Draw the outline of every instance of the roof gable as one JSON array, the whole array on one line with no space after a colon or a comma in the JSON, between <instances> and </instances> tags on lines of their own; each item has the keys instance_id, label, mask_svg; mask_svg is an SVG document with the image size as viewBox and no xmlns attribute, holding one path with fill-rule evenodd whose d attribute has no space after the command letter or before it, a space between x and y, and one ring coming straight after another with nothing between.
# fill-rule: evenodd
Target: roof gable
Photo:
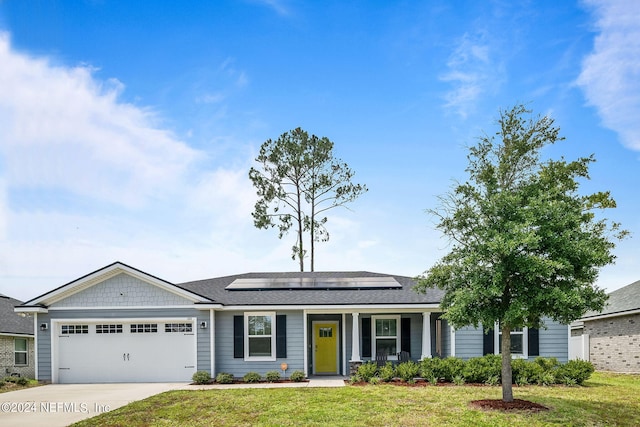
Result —
<instances>
[{"instance_id":1,"label":"roof gable","mask_svg":"<svg viewBox=\"0 0 640 427\"><path fill-rule=\"evenodd\" d=\"M116 262L75 280L27 302L22 306L49 306L66 307L78 305L83 306L134 306L143 305L145 298L150 299L150 303L161 303L165 305L192 303L213 302L207 298L122 263ZM130 291L135 288L135 296ZM147 294L142 299L139 297L143 294Z\"/></svg>"}]
</instances>

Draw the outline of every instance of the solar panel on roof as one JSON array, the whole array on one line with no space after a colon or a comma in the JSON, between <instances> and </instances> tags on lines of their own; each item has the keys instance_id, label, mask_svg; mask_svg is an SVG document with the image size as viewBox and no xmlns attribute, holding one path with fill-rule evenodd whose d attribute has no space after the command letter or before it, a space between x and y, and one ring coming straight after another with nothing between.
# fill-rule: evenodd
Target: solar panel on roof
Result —
<instances>
[{"instance_id":1,"label":"solar panel on roof","mask_svg":"<svg viewBox=\"0 0 640 427\"><path fill-rule=\"evenodd\" d=\"M356 289L390 289L403 287L392 277L355 277L351 278L250 278L236 279L224 289L229 290L325 290L329 289L333 290Z\"/></svg>"}]
</instances>

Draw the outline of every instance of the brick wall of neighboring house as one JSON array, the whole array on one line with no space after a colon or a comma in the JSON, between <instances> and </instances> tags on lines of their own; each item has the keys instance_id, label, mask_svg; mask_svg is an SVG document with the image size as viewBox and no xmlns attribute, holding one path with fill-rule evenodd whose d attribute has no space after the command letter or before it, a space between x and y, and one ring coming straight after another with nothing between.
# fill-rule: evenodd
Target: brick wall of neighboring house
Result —
<instances>
[{"instance_id":1,"label":"brick wall of neighboring house","mask_svg":"<svg viewBox=\"0 0 640 427\"><path fill-rule=\"evenodd\" d=\"M28 366L16 366L15 363L14 353L15 349L15 337L0 335L0 379L15 373L17 373L24 377L31 378L35 378L35 363L34 342L34 338L27 338L28 354Z\"/></svg>"},{"instance_id":2,"label":"brick wall of neighboring house","mask_svg":"<svg viewBox=\"0 0 640 427\"><path fill-rule=\"evenodd\" d=\"M598 370L604 370L620 372L640 372L640 314L626 315L584 322L584 333L589 335L590 344L589 346L590 360Z\"/></svg>"}]
</instances>

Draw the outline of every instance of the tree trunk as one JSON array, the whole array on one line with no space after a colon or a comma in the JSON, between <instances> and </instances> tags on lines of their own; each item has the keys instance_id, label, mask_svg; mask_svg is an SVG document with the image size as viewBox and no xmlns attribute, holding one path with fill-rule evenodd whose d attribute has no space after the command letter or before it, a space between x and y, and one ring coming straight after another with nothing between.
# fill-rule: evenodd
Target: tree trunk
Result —
<instances>
[{"instance_id":1,"label":"tree trunk","mask_svg":"<svg viewBox=\"0 0 640 427\"><path fill-rule=\"evenodd\" d=\"M511 344L510 329L509 327L501 327L502 336L500 346L501 344L502 360L501 368L502 384L502 400L505 402L513 402L512 379L511 352L510 348Z\"/></svg>"},{"instance_id":2,"label":"tree trunk","mask_svg":"<svg viewBox=\"0 0 640 427\"><path fill-rule=\"evenodd\" d=\"M297 210L298 232L298 253L300 272L304 272L304 261L303 238L303 227L302 210L301 193L300 184L296 182L297 190Z\"/></svg>"}]
</instances>

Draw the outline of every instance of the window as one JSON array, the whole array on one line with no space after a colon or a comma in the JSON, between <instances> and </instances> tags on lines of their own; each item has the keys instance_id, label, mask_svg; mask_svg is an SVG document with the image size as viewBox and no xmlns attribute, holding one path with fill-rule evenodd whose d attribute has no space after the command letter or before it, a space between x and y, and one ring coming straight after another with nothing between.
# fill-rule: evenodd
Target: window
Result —
<instances>
[{"instance_id":1,"label":"window","mask_svg":"<svg viewBox=\"0 0 640 427\"><path fill-rule=\"evenodd\" d=\"M16 366L23 365L21 366L28 365L28 344L26 338L15 338L14 343L14 363Z\"/></svg>"},{"instance_id":2,"label":"window","mask_svg":"<svg viewBox=\"0 0 640 427\"><path fill-rule=\"evenodd\" d=\"M96 325L96 334L105 334L122 333L123 331L123 325L121 324L100 324Z\"/></svg>"},{"instance_id":3,"label":"window","mask_svg":"<svg viewBox=\"0 0 640 427\"><path fill-rule=\"evenodd\" d=\"M400 316L372 316L373 357L381 353L386 353L389 359L396 360L400 347Z\"/></svg>"},{"instance_id":4,"label":"window","mask_svg":"<svg viewBox=\"0 0 640 427\"><path fill-rule=\"evenodd\" d=\"M63 335L78 334L88 334L88 325L61 325L61 332Z\"/></svg>"},{"instance_id":5,"label":"window","mask_svg":"<svg viewBox=\"0 0 640 427\"><path fill-rule=\"evenodd\" d=\"M170 333L177 332L175 333L184 332L192 333L192 323L166 323L165 326L165 332Z\"/></svg>"},{"instance_id":6,"label":"window","mask_svg":"<svg viewBox=\"0 0 640 427\"><path fill-rule=\"evenodd\" d=\"M157 324L134 324L130 325L130 332L133 333L157 333Z\"/></svg>"},{"instance_id":7,"label":"window","mask_svg":"<svg viewBox=\"0 0 640 427\"><path fill-rule=\"evenodd\" d=\"M275 312L263 312L261 313L245 313L245 360L275 360Z\"/></svg>"},{"instance_id":8,"label":"window","mask_svg":"<svg viewBox=\"0 0 640 427\"><path fill-rule=\"evenodd\" d=\"M511 353L513 358L528 358L528 331L526 327L524 328L514 328L511 332ZM501 344L502 334L498 323L496 324L495 331L495 354L501 354Z\"/></svg>"}]
</instances>

